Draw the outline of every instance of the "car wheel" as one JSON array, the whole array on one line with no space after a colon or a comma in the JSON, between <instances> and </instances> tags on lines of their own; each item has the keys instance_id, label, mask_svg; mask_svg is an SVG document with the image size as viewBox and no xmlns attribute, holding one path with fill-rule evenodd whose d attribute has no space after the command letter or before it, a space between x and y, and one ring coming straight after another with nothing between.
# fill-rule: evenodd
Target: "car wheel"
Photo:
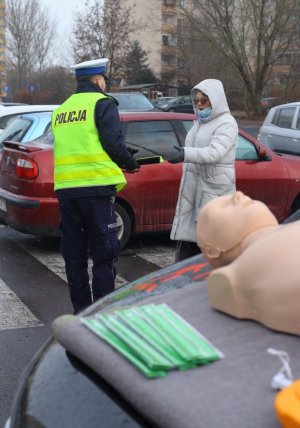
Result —
<instances>
[{"instance_id":1,"label":"car wheel","mask_svg":"<svg viewBox=\"0 0 300 428\"><path fill-rule=\"evenodd\" d=\"M120 242L120 247L121 249L125 247L131 235L132 229L132 225L130 217L128 212L121 204L117 203L115 205L116 217L118 233L118 238Z\"/></svg>"},{"instance_id":2,"label":"car wheel","mask_svg":"<svg viewBox=\"0 0 300 428\"><path fill-rule=\"evenodd\" d=\"M169 110L167 111L172 112L176 112L176 109L174 108L169 108Z\"/></svg>"}]
</instances>

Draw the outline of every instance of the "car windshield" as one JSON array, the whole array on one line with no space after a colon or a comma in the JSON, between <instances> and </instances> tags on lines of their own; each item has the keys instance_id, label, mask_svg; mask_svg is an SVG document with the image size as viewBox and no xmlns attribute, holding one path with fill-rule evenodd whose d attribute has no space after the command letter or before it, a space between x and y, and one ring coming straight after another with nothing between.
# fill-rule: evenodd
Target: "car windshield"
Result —
<instances>
[{"instance_id":1,"label":"car windshield","mask_svg":"<svg viewBox=\"0 0 300 428\"><path fill-rule=\"evenodd\" d=\"M111 93L110 95L116 99L119 103L119 110L143 111L149 111L154 109L154 107L150 101L142 94L138 93L137 94L127 93Z\"/></svg>"},{"instance_id":2,"label":"car windshield","mask_svg":"<svg viewBox=\"0 0 300 428\"><path fill-rule=\"evenodd\" d=\"M20 142L25 134L27 132L31 125L32 121L28 119L22 118L15 118L0 134L0 144L1 144L5 141L9 141Z\"/></svg>"}]
</instances>

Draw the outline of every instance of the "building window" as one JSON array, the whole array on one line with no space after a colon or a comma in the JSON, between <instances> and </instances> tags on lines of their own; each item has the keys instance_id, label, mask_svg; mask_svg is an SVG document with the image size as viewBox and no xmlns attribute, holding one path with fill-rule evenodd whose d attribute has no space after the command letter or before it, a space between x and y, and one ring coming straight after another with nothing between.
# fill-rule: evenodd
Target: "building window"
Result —
<instances>
[{"instance_id":1,"label":"building window","mask_svg":"<svg viewBox=\"0 0 300 428\"><path fill-rule=\"evenodd\" d=\"M176 67L177 63L177 58L173 55L161 55L162 65L167 66Z\"/></svg>"},{"instance_id":2,"label":"building window","mask_svg":"<svg viewBox=\"0 0 300 428\"><path fill-rule=\"evenodd\" d=\"M178 18L177 23L177 25L178 31L182 31L184 28L184 19L180 18Z\"/></svg>"},{"instance_id":3,"label":"building window","mask_svg":"<svg viewBox=\"0 0 300 428\"><path fill-rule=\"evenodd\" d=\"M184 64L185 66L184 60L180 58L177 58L177 64L178 68L180 68L184 69Z\"/></svg>"},{"instance_id":4,"label":"building window","mask_svg":"<svg viewBox=\"0 0 300 428\"><path fill-rule=\"evenodd\" d=\"M163 17L163 21L165 24L176 25L176 15L174 14L170 15L172 14L164 14Z\"/></svg>"},{"instance_id":5,"label":"building window","mask_svg":"<svg viewBox=\"0 0 300 428\"><path fill-rule=\"evenodd\" d=\"M168 46L169 44L169 36L167 35L162 35L162 43L164 46Z\"/></svg>"}]
</instances>

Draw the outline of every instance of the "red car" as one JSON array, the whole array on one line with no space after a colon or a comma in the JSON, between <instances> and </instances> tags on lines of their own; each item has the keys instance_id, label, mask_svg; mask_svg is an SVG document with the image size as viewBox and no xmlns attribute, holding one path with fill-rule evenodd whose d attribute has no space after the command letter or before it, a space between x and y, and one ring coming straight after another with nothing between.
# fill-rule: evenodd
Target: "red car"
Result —
<instances>
[{"instance_id":1,"label":"red car","mask_svg":"<svg viewBox=\"0 0 300 428\"><path fill-rule=\"evenodd\" d=\"M28 143L5 142L0 169L0 211L6 223L17 230L36 235L59 235L59 215L58 204L53 188L53 138L50 131L40 138ZM141 166L138 173L126 175L128 185L117 195L116 202L117 218L119 230L119 238L123 248L133 233L164 231L170 230L174 215L182 169L182 165L163 162ZM280 223L300 207L300 158L296 157L277 155L240 129L236 158L237 188L254 199L260 200L267 204ZM139 158L166 154L173 150L175 145L183 145L186 134L195 117L189 114L154 112L120 113L127 146L140 149L135 156Z\"/></svg>"}]
</instances>

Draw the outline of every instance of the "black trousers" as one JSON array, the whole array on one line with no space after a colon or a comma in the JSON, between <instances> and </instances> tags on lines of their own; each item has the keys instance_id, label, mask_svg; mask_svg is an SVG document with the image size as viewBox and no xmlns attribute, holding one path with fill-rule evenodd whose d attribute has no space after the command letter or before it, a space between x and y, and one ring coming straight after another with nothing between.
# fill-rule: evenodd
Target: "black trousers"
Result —
<instances>
[{"instance_id":1,"label":"black trousers","mask_svg":"<svg viewBox=\"0 0 300 428\"><path fill-rule=\"evenodd\" d=\"M120 248L117 233L116 219L114 205L112 198L108 197L80 197L82 198L62 199L59 202L61 218L61 251L65 262L65 266L69 287L71 300L74 308L74 313L76 313L89 305L93 302L114 290L116 271L114 264L118 257ZM89 284L88 263L89 252L91 254L93 263L92 272L92 290Z\"/></svg>"},{"instance_id":2,"label":"black trousers","mask_svg":"<svg viewBox=\"0 0 300 428\"><path fill-rule=\"evenodd\" d=\"M177 241L175 253L175 262L177 262L181 261L201 253L201 251L197 244L193 242L183 241Z\"/></svg>"}]
</instances>

